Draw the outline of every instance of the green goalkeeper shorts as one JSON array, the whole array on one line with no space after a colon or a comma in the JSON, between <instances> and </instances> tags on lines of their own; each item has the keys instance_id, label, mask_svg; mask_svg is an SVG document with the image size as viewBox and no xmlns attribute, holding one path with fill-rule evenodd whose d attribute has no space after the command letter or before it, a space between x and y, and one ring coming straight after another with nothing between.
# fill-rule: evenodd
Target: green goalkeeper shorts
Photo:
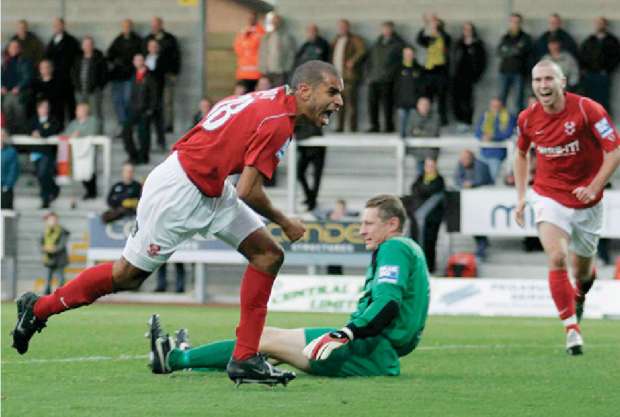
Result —
<instances>
[{"instance_id":1,"label":"green goalkeeper shorts","mask_svg":"<svg viewBox=\"0 0 620 417\"><path fill-rule=\"evenodd\" d=\"M362 339L356 339L342 347L333 351L327 360L317 361L310 360L310 373L319 376L339 377L360 376L396 376L400 374L400 365L398 356L388 340L381 336ZM305 328L305 334L306 344L325 333L337 330L332 328Z\"/></svg>"}]
</instances>

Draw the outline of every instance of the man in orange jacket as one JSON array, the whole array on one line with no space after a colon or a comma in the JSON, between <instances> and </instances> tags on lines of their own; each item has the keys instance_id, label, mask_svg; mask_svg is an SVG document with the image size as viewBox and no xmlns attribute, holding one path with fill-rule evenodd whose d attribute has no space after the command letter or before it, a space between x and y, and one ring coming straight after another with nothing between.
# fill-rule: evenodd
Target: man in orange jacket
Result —
<instances>
[{"instance_id":1,"label":"man in orange jacket","mask_svg":"<svg viewBox=\"0 0 620 417\"><path fill-rule=\"evenodd\" d=\"M257 82L261 75L258 69L258 58L260 43L261 39L265 32L264 28L258 21L258 17L256 13L252 13L249 18L248 22L248 26L238 33L233 44L237 59L236 79L244 84L248 92L254 91Z\"/></svg>"}]
</instances>

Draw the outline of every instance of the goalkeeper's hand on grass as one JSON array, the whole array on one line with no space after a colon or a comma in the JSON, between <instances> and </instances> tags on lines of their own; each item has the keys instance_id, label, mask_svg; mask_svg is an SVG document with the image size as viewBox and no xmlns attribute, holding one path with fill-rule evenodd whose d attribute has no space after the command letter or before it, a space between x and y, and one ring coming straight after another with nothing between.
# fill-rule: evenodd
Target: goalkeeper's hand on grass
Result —
<instances>
[{"instance_id":1,"label":"goalkeeper's hand on grass","mask_svg":"<svg viewBox=\"0 0 620 417\"><path fill-rule=\"evenodd\" d=\"M343 346L353 340L353 333L349 328L345 327L343 329L327 333L314 339L304 348L303 353L309 360L326 360L331 355L333 351Z\"/></svg>"}]
</instances>

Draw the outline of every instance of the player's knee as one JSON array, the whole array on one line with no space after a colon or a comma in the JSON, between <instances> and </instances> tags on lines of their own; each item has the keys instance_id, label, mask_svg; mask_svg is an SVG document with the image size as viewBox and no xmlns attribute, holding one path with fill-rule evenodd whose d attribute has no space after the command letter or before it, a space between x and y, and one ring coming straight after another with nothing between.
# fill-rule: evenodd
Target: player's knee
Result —
<instances>
[{"instance_id":1,"label":"player's knee","mask_svg":"<svg viewBox=\"0 0 620 417\"><path fill-rule=\"evenodd\" d=\"M139 288L142 283L150 274L149 272L143 271L135 267L124 259L122 259L114 263L113 270L113 281L114 291L134 290Z\"/></svg>"},{"instance_id":2,"label":"player's knee","mask_svg":"<svg viewBox=\"0 0 620 417\"><path fill-rule=\"evenodd\" d=\"M275 275L279 270L283 263L284 259L284 252L282 248L278 245L274 243L268 247L260 253L256 254L251 258L250 262L256 267L261 270L270 272Z\"/></svg>"},{"instance_id":3,"label":"player's knee","mask_svg":"<svg viewBox=\"0 0 620 417\"><path fill-rule=\"evenodd\" d=\"M556 269L565 269L567 265L567 255L564 250L563 252L562 250L558 250L553 252L549 255L549 260L550 266Z\"/></svg>"}]
</instances>

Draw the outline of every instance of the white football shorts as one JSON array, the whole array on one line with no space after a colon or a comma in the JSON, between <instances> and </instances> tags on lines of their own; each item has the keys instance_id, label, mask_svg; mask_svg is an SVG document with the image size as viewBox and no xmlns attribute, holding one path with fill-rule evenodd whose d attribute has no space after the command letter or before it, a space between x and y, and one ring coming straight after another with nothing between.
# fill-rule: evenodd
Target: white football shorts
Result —
<instances>
[{"instance_id":1,"label":"white football shorts","mask_svg":"<svg viewBox=\"0 0 620 417\"><path fill-rule=\"evenodd\" d=\"M591 207L580 209L570 208L563 205L551 198L538 194L534 190L530 190L530 195L529 199L534 209L536 225L542 222L547 222L557 226L565 231L570 237L569 249L578 255L585 257L591 257L596 253L599 239L603 226L603 205L602 201Z\"/></svg>"},{"instance_id":2,"label":"white football shorts","mask_svg":"<svg viewBox=\"0 0 620 417\"><path fill-rule=\"evenodd\" d=\"M207 197L192 183L181 166L176 151L151 172L145 181L137 209L136 224L126 243L122 256L137 268L151 272L167 261L181 243L198 233L205 238L209 235L213 235L236 249L247 236L264 225L259 216L238 198L235 188L227 179L221 197Z\"/></svg>"}]
</instances>

